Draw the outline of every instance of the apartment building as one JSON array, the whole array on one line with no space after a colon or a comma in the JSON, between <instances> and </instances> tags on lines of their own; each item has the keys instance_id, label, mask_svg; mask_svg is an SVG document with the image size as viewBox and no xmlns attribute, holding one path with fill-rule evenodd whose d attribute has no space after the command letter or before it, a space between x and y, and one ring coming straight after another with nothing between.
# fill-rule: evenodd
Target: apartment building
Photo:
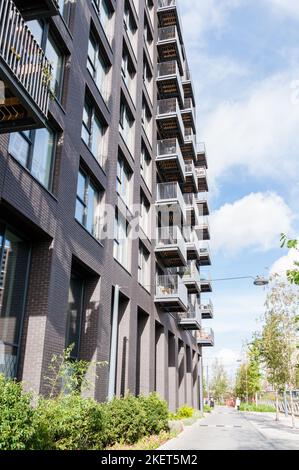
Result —
<instances>
[{"instance_id":1,"label":"apartment building","mask_svg":"<svg viewBox=\"0 0 299 470\"><path fill-rule=\"evenodd\" d=\"M213 317L213 308L206 293L212 292L211 280L201 272L212 263L208 243L210 237L206 150L196 139L196 106L193 86L185 51L177 0L1 0L0 11L0 372L24 381L26 387L47 394L46 376L51 358L72 344L72 360L81 359L108 363L90 376L93 383L89 394L102 402L111 393L120 395L130 391L135 394L146 394L156 389L173 410L185 403L198 408L201 404L202 372L202 348L214 344L213 331L203 328L203 322Z\"/></svg>"}]
</instances>

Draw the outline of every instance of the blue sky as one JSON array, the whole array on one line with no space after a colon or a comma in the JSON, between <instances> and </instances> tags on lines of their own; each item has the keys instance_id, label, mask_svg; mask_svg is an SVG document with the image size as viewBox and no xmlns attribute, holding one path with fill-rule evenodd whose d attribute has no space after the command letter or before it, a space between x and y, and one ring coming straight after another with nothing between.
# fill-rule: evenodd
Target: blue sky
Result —
<instances>
[{"instance_id":1,"label":"blue sky","mask_svg":"<svg viewBox=\"0 0 299 470\"><path fill-rule=\"evenodd\" d=\"M299 66L299 0L179 0L188 59L196 90L198 129L198 140L206 142L209 161L210 200L213 213L211 217L213 265L210 271L213 279L228 277L262 274L267 275L273 271L283 272L292 262L295 253L279 249L279 236L282 231L296 237L299 233ZM215 320L203 322L215 329L216 347L212 350L204 350L204 357L211 363L215 356L220 357L229 370L233 370L241 353L242 345L260 325L257 319L262 315L267 289L253 287L252 280L215 282L212 297L215 309Z\"/></svg>"}]
</instances>

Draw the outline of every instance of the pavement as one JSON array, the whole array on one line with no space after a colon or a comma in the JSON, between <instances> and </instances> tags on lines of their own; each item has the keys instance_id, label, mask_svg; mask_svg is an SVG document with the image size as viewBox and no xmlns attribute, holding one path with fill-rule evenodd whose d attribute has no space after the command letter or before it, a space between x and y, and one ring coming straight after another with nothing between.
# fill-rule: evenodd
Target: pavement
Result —
<instances>
[{"instance_id":1,"label":"pavement","mask_svg":"<svg viewBox=\"0 0 299 470\"><path fill-rule=\"evenodd\" d=\"M223 407L216 407L212 413L199 420L191 426L186 428L177 438L173 439L162 446L160 450L299 450L299 419L296 420L296 429L292 429L291 424L291 418L286 418L282 415L279 422L275 422L275 414L271 413L262 413L240 412L231 408Z\"/></svg>"}]
</instances>

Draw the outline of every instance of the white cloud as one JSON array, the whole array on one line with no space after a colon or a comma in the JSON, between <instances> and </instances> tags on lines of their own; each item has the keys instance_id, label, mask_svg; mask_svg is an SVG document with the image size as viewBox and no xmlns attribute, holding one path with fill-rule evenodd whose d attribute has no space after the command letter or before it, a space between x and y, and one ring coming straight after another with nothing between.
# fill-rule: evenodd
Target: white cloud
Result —
<instances>
[{"instance_id":1,"label":"white cloud","mask_svg":"<svg viewBox=\"0 0 299 470\"><path fill-rule=\"evenodd\" d=\"M298 0L263 0L267 3L266 4L270 5L277 14L284 14L289 15L296 18L298 17L299 19L299 15Z\"/></svg>"},{"instance_id":2,"label":"white cloud","mask_svg":"<svg viewBox=\"0 0 299 470\"><path fill-rule=\"evenodd\" d=\"M285 181L297 181L297 175L299 171L299 160L298 156L299 142L299 104L295 104L292 100L291 82L296 78L296 74L286 74L273 77L258 83L243 101L235 102L222 102L206 117L202 131L208 150L211 174L212 178L218 179L233 167L242 165L253 176L257 178L270 177Z\"/></svg>"},{"instance_id":3,"label":"white cloud","mask_svg":"<svg viewBox=\"0 0 299 470\"><path fill-rule=\"evenodd\" d=\"M264 251L278 246L279 236L282 232L289 233L291 230L293 215L291 211L282 198L272 191L266 193L252 193L239 200L231 204L226 204L212 214L211 222L213 237L213 246L216 251L222 251L232 253L237 253L241 250L251 248Z\"/></svg>"},{"instance_id":4,"label":"white cloud","mask_svg":"<svg viewBox=\"0 0 299 470\"><path fill-rule=\"evenodd\" d=\"M286 256L284 256L277 260L272 266L269 273L273 274L277 273L283 275L285 275L287 270L295 268L294 267L294 263L295 261L299 262L299 253L296 249L291 249Z\"/></svg>"}]
</instances>

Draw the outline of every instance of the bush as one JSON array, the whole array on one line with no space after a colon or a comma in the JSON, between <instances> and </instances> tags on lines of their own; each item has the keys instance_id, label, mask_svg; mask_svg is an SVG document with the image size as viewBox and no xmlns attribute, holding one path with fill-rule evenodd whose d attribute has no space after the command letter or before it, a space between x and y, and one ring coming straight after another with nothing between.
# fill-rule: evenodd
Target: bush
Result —
<instances>
[{"instance_id":1,"label":"bush","mask_svg":"<svg viewBox=\"0 0 299 470\"><path fill-rule=\"evenodd\" d=\"M85 399L78 395L73 394L68 396L62 396L55 399L40 399L34 418L34 425L36 429L35 439L32 446L34 449L45 450L81 450L94 449L101 450L103 447L103 407L91 399Z\"/></svg>"},{"instance_id":2,"label":"bush","mask_svg":"<svg viewBox=\"0 0 299 470\"><path fill-rule=\"evenodd\" d=\"M31 406L31 396L23 392L22 386L14 381L5 379L5 377L0 373L0 450L23 450L29 447L34 434L33 418L34 412Z\"/></svg>"},{"instance_id":3,"label":"bush","mask_svg":"<svg viewBox=\"0 0 299 470\"><path fill-rule=\"evenodd\" d=\"M162 431L168 430L168 406L166 401L161 399L157 393L153 393L146 397L139 397L140 402L143 409L145 413L145 424L146 434L149 435L158 434Z\"/></svg>"},{"instance_id":4,"label":"bush","mask_svg":"<svg viewBox=\"0 0 299 470\"><path fill-rule=\"evenodd\" d=\"M212 411L212 408L208 405L205 404L204 407L204 412L209 413L213 412Z\"/></svg>"},{"instance_id":5,"label":"bush","mask_svg":"<svg viewBox=\"0 0 299 470\"><path fill-rule=\"evenodd\" d=\"M240 410L242 411L261 412L275 412L275 407L270 405L267 405L263 404L259 405L243 403L240 406Z\"/></svg>"},{"instance_id":6,"label":"bush","mask_svg":"<svg viewBox=\"0 0 299 470\"><path fill-rule=\"evenodd\" d=\"M181 419L192 418L194 414L194 409L186 405L182 405L184 406L180 407L177 413L178 420L179 419Z\"/></svg>"},{"instance_id":7,"label":"bush","mask_svg":"<svg viewBox=\"0 0 299 470\"><path fill-rule=\"evenodd\" d=\"M141 438L146 435L146 417L145 412L142 406L142 401L129 394L122 398L114 398L110 403L103 405L104 413L104 425L105 435L104 437L106 445L114 445L115 443L126 444L134 444Z\"/></svg>"}]
</instances>

